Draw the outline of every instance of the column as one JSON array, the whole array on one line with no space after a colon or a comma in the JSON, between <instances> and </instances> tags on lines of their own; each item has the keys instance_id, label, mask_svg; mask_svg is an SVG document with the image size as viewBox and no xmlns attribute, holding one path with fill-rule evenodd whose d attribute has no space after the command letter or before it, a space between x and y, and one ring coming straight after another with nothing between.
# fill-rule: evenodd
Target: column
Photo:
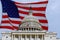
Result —
<instances>
[{"instance_id":1,"label":"column","mask_svg":"<svg viewBox=\"0 0 60 40\"><path fill-rule=\"evenodd\" d=\"M36 38L36 34L35 36L35 40L38 40Z\"/></svg>"},{"instance_id":2,"label":"column","mask_svg":"<svg viewBox=\"0 0 60 40\"><path fill-rule=\"evenodd\" d=\"M38 35L36 35L36 40L38 40Z\"/></svg>"},{"instance_id":3,"label":"column","mask_svg":"<svg viewBox=\"0 0 60 40\"><path fill-rule=\"evenodd\" d=\"M43 34L42 36L42 40L43 40Z\"/></svg>"},{"instance_id":4,"label":"column","mask_svg":"<svg viewBox=\"0 0 60 40\"><path fill-rule=\"evenodd\" d=\"M20 39L22 40L22 35L20 35Z\"/></svg>"},{"instance_id":5,"label":"column","mask_svg":"<svg viewBox=\"0 0 60 40\"><path fill-rule=\"evenodd\" d=\"M15 35L13 36L14 38L13 39L15 40Z\"/></svg>"},{"instance_id":6,"label":"column","mask_svg":"<svg viewBox=\"0 0 60 40\"><path fill-rule=\"evenodd\" d=\"M25 35L25 40L27 40L27 35Z\"/></svg>"},{"instance_id":7,"label":"column","mask_svg":"<svg viewBox=\"0 0 60 40\"><path fill-rule=\"evenodd\" d=\"M32 40L32 35L30 35L30 40Z\"/></svg>"},{"instance_id":8,"label":"column","mask_svg":"<svg viewBox=\"0 0 60 40\"><path fill-rule=\"evenodd\" d=\"M13 36L13 40L14 40L14 34Z\"/></svg>"},{"instance_id":9,"label":"column","mask_svg":"<svg viewBox=\"0 0 60 40\"><path fill-rule=\"evenodd\" d=\"M12 33L12 38L11 39L13 40L13 35Z\"/></svg>"},{"instance_id":10,"label":"column","mask_svg":"<svg viewBox=\"0 0 60 40\"><path fill-rule=\"evenodd\" d=\"M21 40L21 38L19 34L18 40Z\"/></svg>"}]
</instances>

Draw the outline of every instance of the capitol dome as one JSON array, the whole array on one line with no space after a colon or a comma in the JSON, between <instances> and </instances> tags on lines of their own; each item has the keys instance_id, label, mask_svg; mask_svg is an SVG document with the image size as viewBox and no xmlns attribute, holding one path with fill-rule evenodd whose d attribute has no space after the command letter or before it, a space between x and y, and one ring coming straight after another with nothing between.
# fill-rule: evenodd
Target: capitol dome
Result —
<instances>
[{"instance_id":1,"label":"capitol dome","mask_svg":"<svg viewBox=\"0 0 60 40\"><path fill-rule=\"evenodd\" d=\"M21 28L19 29L25 29L23 30L27 29L32 30L32 29L37 30L41 30L41 28L42 30L41 25L37 18L32 15L32 11L31 9L29 15L25 17L22 21L22 25L21 23L19 27Z\"/></svg>"}]
</instances>

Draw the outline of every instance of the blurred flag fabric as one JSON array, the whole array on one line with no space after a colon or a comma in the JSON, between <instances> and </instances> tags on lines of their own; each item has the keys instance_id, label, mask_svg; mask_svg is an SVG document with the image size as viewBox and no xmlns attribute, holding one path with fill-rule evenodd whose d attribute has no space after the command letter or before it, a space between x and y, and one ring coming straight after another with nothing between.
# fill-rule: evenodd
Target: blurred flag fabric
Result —
<instances>
[{"instance_id":1,"label":"blurred flag fabric","mask_svg":"<svg viewBox=\"0 0 60 40\"><path fill-rule=\"evenodd\" d=\"M10 0L1 0L2 4L3 11L2 16L2 20L0 28L14 29L18 29L19 25L20 23L21 25L21 22L25 16L29 15L30 6L32 8L33 16L37 18L39 21L43 30L48 30L48 24L45 13L47 4L48 2L48 0L36 2L30 3L26 3L14 2Z\"/></svg>"}]
</instances>

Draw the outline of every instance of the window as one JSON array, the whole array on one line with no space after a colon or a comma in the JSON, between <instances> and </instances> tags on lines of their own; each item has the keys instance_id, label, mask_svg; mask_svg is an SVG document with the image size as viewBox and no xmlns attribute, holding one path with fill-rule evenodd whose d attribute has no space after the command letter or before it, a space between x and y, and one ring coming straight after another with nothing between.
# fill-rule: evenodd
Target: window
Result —
<instances>
[{"instance_id":1,"label":"window","mask_svg":"<svg viewBox=\"0 0 60 40\"><path fill-rule=\"evenodd\" d=\"M8 38L8 36L5 37Z\"/></svg>"}]
</instances>

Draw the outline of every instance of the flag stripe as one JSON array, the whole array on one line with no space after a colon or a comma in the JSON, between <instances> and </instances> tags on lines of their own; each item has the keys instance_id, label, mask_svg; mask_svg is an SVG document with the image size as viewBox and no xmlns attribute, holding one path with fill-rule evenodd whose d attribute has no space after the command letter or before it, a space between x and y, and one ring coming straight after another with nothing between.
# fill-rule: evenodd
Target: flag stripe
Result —
<instances>
[{"instance_id":1,"label":"flag stripe","mask_svg":"<svg viewBox=\"0 0 60 40\"><path fill-rule=\"evenodd\" d=\"M47 4L49 2L47 1L41 1L43 2L39 2L31 3L21 3L15 2L15 4Z\"/></svg>"},{"instance_id":2,"label":"flag stripe","mask_svg":"<svg viewBox=\"0 0 60 40\"><path fill-rule=\"evenodd\" d=\"M45 17L45 14L39 13L33 13L33 16L41 16Z\"/></svg>"},{"instance_id":3,"label":"flag stripe","mask_svg":"<svg viewBox=\"0 0 60 40\"><path fill-rule=\"evenodd\" d=\"M1 22L3 23L11 23L7 20L3 21Z\"/></svg>"},{"instance_id":4,"label":"flag stripe","mask_svg":"<svg viewBox=\"0 0 60 40\"><path fill-rule=\"evenodd\" d=\"M30 13L19 10L19 13L22 14L27 14L28 15Z\"/></svg>"},{"instance_id":5,"label":"flag stripe","mask_svg":"<svg viewBox=\"0 0 60 40\"><path fill-rule=\"evenodd\" d=\"M10 20L9 19L9 18L3 18L2 21ZM22 19L18 20L18 19L13 20L16 21L14 20L18 21L22 21Z\"/></svg>"},{"instance_id":6,"label":"flag stripe","mask_svg":"<svg viewBox=\"0 0 60 40\"><path fill-rule=\"evenodd\" d=\"M21 16L20 15L20 19L23 19L25 17Z\"/></svg>"},{"instance_id":7,"label":"flag stripe","mask_svg":"<svg viewBox=\"0 0 60 40\"><path fill-rule=\"evenodd\" d=\"M33 13L43 13L44 15L45 11L42 11L32 10ZM18 8L19 11L25 12L29 12L29 10L23 9L22 8Z\"/></svg>"},{"instance_id":8,"label":"flag stripe","mask_svg":"<svg viewBox=\"0 0 60 40\"><path fill-rule=\"evenodd\" d=\"M2 18L8 18L8 16L6 15L2 15Z\"/></svg>"},{"instance_id":9,"label":"flag stripe","mask_svg":"<svg viewBox=\"0 0 60 40\"><path fill-rule=\"evenodd\" d=\"M47 23L40 23L42 27L43 26L48 26Z\"/></svg>"},{"instance_id":10,"label":"flag stripe","mask_svg":"<svg viewBox=\"0 0 60 40\"><path fill-rule=\"evenodd\" d=\"M39 22L44 23L48 23L47 20L39 20Z\"/></svg>"},{"instance_id":11,"label":"flag stripe","mask_svg":"<svg viewBox=\"0 0 60 40\"><path fill-rule=\"evenodd\" d=\"M43 31L44 30L48 30L48 27L46 26L42 26Z\"/></svg>"},{"instance_id":12,"label":"flag stripe","mask_svg":"<svg viewBox=\"0 0 60 40\"><path fill-rule=\"evenodd\" d=\"M32 7L32 10L43 11L45 11L46 7ZM19 6L17 5L18 8L27 9L25 10L30 10L30 8L29 7L25 7Z\"/></svg>"},{"instance_id":13,"label":"flag stripe","mask_svg":"<svg viewBox=\"0 0 60 40\"><path fill-rule=\"evenodd\" d=\"M6 29L10 29L13 30L15 29L10 26L0 26L0 28Z\"/></svg>"},{"instance_id":14,"label":"flag stripe","mask_svg":"<svg viewBox=\"0 0 60 40\"><path fill-rule=\"evenodd\" d=\"M10 20L17 21L23 21L21 19L15 18L9 18Z\"/></svg>"},{"instance_id":15,"label":"flag stripe","mask_svg":"<svg viewBox=\"0 0 60 40\"><path fill-rule=\"evenodd\" d=\"M33 5L35 4L28 5L16 4L18 6L27 7L31 7L29 6L33 7L46 7L46 4L37 4ZM36 6L36 5L37 5L38 6Z\"/></svg>"},{"instance_id":16,"label":"flag stripe","mask_svg":"<svg viewBox=\"0 0 60 40\"><path fill-rule=\"evenodd\" d=\"M12 21L12 23L17 24L21 24L21 22L16 21ZM7 20L3 21L1 22L3 23L11 23Z\"/></svg>"}]
</instances>

